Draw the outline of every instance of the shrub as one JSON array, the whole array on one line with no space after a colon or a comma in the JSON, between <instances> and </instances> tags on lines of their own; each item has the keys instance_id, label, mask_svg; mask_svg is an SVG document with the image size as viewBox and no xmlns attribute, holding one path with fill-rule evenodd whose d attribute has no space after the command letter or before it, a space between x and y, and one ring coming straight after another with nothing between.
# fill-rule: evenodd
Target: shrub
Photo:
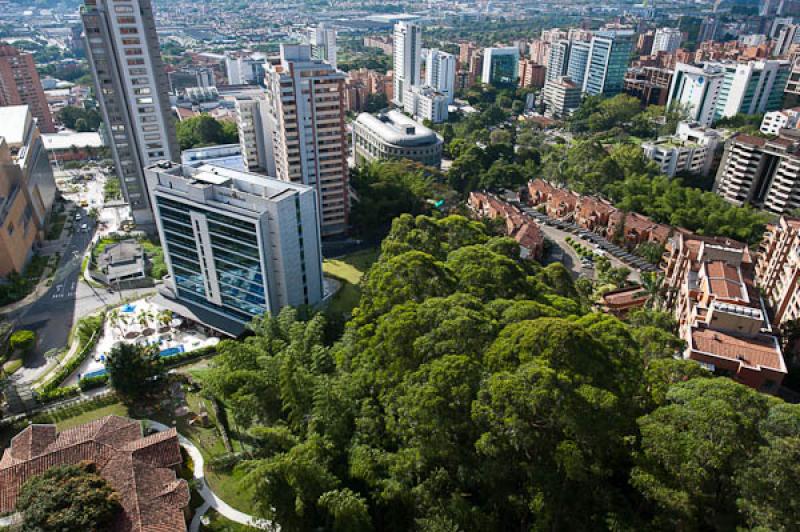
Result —
<instances>
[{"instance_id":1,"label":"shrub","mask_svg":"<svg viewBox=\"0 0 800 532\"><path fill-rule=\"evenodd\" d=\"M108 375L101 375L85 378L80 378L78 385L81 391L85 391L103 386L107 383L109 379Z\"/></svg>"},{"instance_id":2,"label":"shrub","mask_svg":"<svg viewBox=\"0 0 800 532\"><path fill-rule=\"evenodd\" d=\"M18 350L27 353L35 346L36 340L36 335L33 331L27 330L17 330L11 335L10 342L10 346L14 351Z\"/></svg>"},{"instance_id":3,"label":"shrub","mask_svg":"<svg viewBox=\"0 0 800 532\"><path fill-rule=\"evenodd\" d=\"M216 354L216 346L207 346L200 348L189 351L186 351L180 354L170 357L160 359L162 364L165 368L170 368L182 365L187 362L193 360Z\"/></svg>"},{"instance_id":4,"label":"shrub","mask_svg":"<svg viewBox=\"0 0 800 532\"><path fill-rule=\"evenodd\" d=\"M58 387L48 390L43 390L37 393L37 398L40 403L47 403L79 395L80 389L76 386L69 386L67 387Z\"/></svg>"}]
</instances>

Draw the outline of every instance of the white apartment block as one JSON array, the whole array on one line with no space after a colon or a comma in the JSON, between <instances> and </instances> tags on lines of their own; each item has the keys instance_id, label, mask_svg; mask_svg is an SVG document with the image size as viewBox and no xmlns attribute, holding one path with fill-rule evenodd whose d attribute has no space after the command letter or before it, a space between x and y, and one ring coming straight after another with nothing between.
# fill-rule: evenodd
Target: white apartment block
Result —
<instances>
[{"instance_id":1,"label":"white apartment block","mask_svg":"<svg viewBox=\"0 0 800 532\"><path fill-rule=\"evenodd\" d=\"M674 177L678 172L685 172L698 175L709 175L716 151L721 141L721 134L717 131L694 123L680 122L675 135L660 138L656 141L643 143L642 147L645 157L653 161L659 167L660 171L670 177Z\"/></svg>"},{"instance_id":2,"label":"white apartment block","mask_svg":"<svg viewBox=\"0 0 800 532\"><path fill-rule=\"evenodd\" d=\"M281 45L279 63L266 65L266 92L265 143L269 158L268 169L274 164L275 176L280 179L309 185L317 191L321 214L322 236L343 234L347 229L349 206L348 178L349 172L347 161L348 147L345 125L344 87L346 76L327 63L311 58L311 48L306 45Z\"/></svg>"},{"instance_id":3,"label":"white apartment block","mask_svg":"<svg viewBox=\"0 0 800 532\"><path fill-rule=\"evenodd\" d=\"M756 114L779 109L783 99L783 91L789 75L789 62L781 60L763 60L744 63L730 62L707 63L701 67L677 63L671 84L667 106L679 105L689 110L689 119L706 126L723 117L730 117L740 113L749 114Z\"/></svg>"},{"instance_id":4,"label":"white apartment block","mask_svg":"<svg viewBox=\"0 0 800 532\"><path fill-rule=\"evenodd\" d=\"M800 119L800 107L787 109L765 113L760 126L760 132L770 135L778 135L781 129L797 129L798 123L798 119Z\"/></svg>"},{"instance_id":5,"label":"white apartment block","mask_svg":"<svg viewBox=\"0 0 800 532\"><path fill-rule=\"evenodd\" d=\"M268 108L265 98L244 95L236 97L235 102L237 114L237 124L240 147L240 155L247 170L271 176L276 176L275 159L272 153L272 135L269 134L267 124L269 120L267 116Z\"/></svg>"},{"instance_id":6,"label":"white apartment block","mask_svg":"<svg viewBox=\"0 0 800 532\"><path fill-rule=\"evenodd\" d=\"M160 160L177 160L179 153L168 97L169 85L160 53L158 39L150 0L111 3L107 0L86 1L81 13L86 36L86 49L103 118L111 141L110 146L125 200L129 203L135 222L146 230L153 227L153 219L144 174L144 168Z\"/></svg>"},{"instance_id":7,"label":"white apartment block","mask_svg":"<svg viewBox=\"0 0 800 532\"><path fill-rule=\"evenodd\" d=\"M225 58L226 71L229 85L236 85L259 84L263 82L265 64L267 60L266 55L259 53L243 53L226 53Z\"/></svg>"},{"instance_id":8,"label":"white apartment block","mask_svg":"<svg viewBox=\"0 0 800 532\"><path fill-rule=\"evenodd\" d=\"M411 114L416 120L428 120L434 123L440 123L445 122L448 118L448 99L446 95L428 86L414 86L404 94L403 102L404 112Z\"/></svg>"},{"instance_id":9,"label":"white apartment block","mask_svg":"<svg viewBox=\"0 0 800 532\"><path fill-rule=\"evenodd\" d=\"M193 318L198 317L209 326L236 336L253 317L267 313L276 314L285 306L314 305L322 301L324 290L316 195L313 188L207 164L190 166L163 162L147 168L146 173L160 239L163 245L164 257L169 274L162 295L184 306Z\"/></svg>"},{"instance_id":10,"label":"white apartment block","mask_svg":"<svg viewBox=\"0 0 800 532\"><path fill-rule=\"evenodd\" d=\"M309 29L308 36L308 41L312 50L312 57L326 62L336 69L337 67L337 46L336 42L337 34L336 30L320 23L317 27Z\"/></svg>"},{"instance_id":11,"label":"white apartment block","mask_svg":"<svg viewBox=\"0 0 800 532\"><path fill-rule=\"evenodd\" d=\"M655 55L659 52L673 52L679 48L682 41L682 32L677 28L672 28L666 27L657 29L654 36L652 49L651 50L651 55Z\"/></svg>"},{"instance_id":12,"label":"white apartment block","mask_svg":"<svg viewBox=\"0 0 800 532\"><path fill-rule=\"evenodd\" d=\"M407 91L412 87L421 84L421 66L422 40L421 29L417 24L409 22L398 22L394 27L394 103L399 106L403 106L403 100Z\"/></svg>"},{"instance_id":13,"label":"white apartment block","mask_svg":"<svg viewBox=\"0 0 800 532\"><path fill-rule=\"evenodd\" d=\"M453 104L455 93L456 58L454 55L434 49L428 51L426 58L426 73L425 84L433 88L448 97L448 104Z\"/></svg>"}]
</instances>

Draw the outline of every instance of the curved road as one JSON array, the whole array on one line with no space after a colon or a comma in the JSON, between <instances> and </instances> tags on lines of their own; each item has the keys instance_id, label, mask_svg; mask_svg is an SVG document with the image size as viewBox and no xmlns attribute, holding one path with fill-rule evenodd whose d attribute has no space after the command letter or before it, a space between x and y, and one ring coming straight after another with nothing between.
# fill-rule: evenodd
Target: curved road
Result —
<instances>
[{"instance_id":1,"label":"curved road","mask_svg":"<svg viewBox=\"0 0 800 532\"><path fill-rule=\"evenodd\" d=\"M280 526L270 521L253 516L236 510L219 498L209 487L204 477L204 458L199 449L187 438L178 433L179 444L189 453L193 461L194 469L193 473L198 487L198 491L205 502L195 513L190 526L190 532L198 532L200 525L200 520L209 508L213 508L223 516L232 521L258 529L279 532ZM163 424L152 420L144 420L149 426L160 432L171 428Z\"/></svg>"}]
</instances>

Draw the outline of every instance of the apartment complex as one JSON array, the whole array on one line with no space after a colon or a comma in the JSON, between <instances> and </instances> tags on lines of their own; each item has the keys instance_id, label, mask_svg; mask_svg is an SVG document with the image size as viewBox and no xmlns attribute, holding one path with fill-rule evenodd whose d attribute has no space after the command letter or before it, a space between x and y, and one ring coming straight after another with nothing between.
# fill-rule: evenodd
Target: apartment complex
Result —
<instances>
[{"instance_id":1,"label":"apartment complex","mask_svg":"<svg viewBox=\"0 0 800 532\"><path fill-rule=\"evenodd\" d=\"M311 187L205 164L190 166L163 162L147 168L147 177L159 234L169 274L162 296L182 306L173 310L200 316L203 323L234 336L240 335L251 318L268 312L276 315L283 306L315 305L323 298L322 260L316 191Z\"/></svg>"},{"instance_id":2,"label":"apartment complex","mask_svg":"<svg viewBox=\"0 0 800 532\"><path fill-rule=\"evenodd\" d=\"M781 216L777 223L769 225L759 247L755 270L755 278L758 286L762 291L772 312L772 322L774 327L779 327L787 322L800 319L800 220Z\"/></svg>"},{"instance_id":3,"label":"apartment complex","mask_svg":"<svg viewBox=\"0 0 800 532\"><path fill-rule=\"evenodd\" d=\"M765 114L762 120L759 130L763 133L770 135L778 135L781 129L797 129L798 123L800 119L800 107L796 107L777 111L773 111Z\"/></svg>"},{"instance_id":4,"label":"apartment complex","mask_svg":"<svg viewBox=\"0 0 800 532\"><path fill-rule=\"evenodd\" d=\"M552 118L563 118L568 116L576 109L580 106L581 96L581 88L576 84L567 76L562 77L554 80L549 80L545 82L543 93L543 100L545 108L545 116Z\"/></svg>"},{"instance_id":5,"label":"apartment complex","mask_svg":"<svg viewBox=\"0 0 800 532\"><path fill-rule=\"evenodd\" d=\"M623 91L627 94L635 97L639 99L643 106L652 105L666 105L670 86L672 80L673 72L671 69L647 66L648 67L638 67L629 69L625 76L624 80Z\"/></svg>"},{"instance_id":6,"label":"apartment complex","mask_svg":"<svg viewBox=\"0 0 800 532\"><path fill-rule=\"evenodd\" d=\"M174 122L170 116L169 85L160 54L159 44L150 0L111 3L107 0L86 0L81 12L86 35L87 53L103 118L109 132L111 150L125 200L129 203L135 222L146 229L152 229L153 219L144 176L144 168L160 160L177 160L179 154L176 138Z\"/></svg>"},{"instance_id":7,"label":"apartment complex","mask_svg":"<svg viewBox=\"0 0 800 532\"><path fill-rule=\"evenodd\" d=\"M326 62L336 69L337 67L337 34L336 30L322 23L308 31L308 43L311 47L313 58Z\"/></svg>"},{"instance_id":8,"label":"apartment complex","mask_svg":"<svg viewBox=\"0 0 800 532\"><path fill-rule=\"evenodd\" d=\"M441 123L447 120L448 116L448 98L446 94L440 92L429 86L414 86L407 90L403 100L403 107L405 112L411 115L418 120L428 120L433 123Z\"/></svg>"},{"instance_id":9,"label":"apartment complex","mask_svg":"<svg viewBox=\"0 0 800 532\"><path fill-rule=\"evenodd\" d=\"M355 164L377 160L407 159L438 168L441 164L443 141L435 132L419 123L412 120L399 111L392 110L377 116L362 112L353 123L353 145Z\"/></svg>"},{"instance_id":10,"label":"apartment complex","mask_svg":"<svg viewBox=\"0 0 800 532\"><path fill-rule=\"evenodd\" d=\"M245 168L249 171L274 176L276 175L274 155L272 157L272 136L267 126L268 120L267 115L268 109L265 99L258 96L242 95L235 98L238 134L240 146L240 155L244 163Z\"/></svg>"},{"instance_id":11,"label":"apartment complex","mask_svg":"<svg viewBox=\"0 0 800 532\"><path fill-rule=\"evenodd\" d=\"M687 173L705 176L709 174L712 168L716 152L722 141L721 133L713 129L707 128L695 123L680 122L675 135L668 137L662 137L654 141L642 143L642 147L645 157L651 160L658 165L660 172L673 178L677 173Z\"/></svg>"},{"instance_id":12,"label":"apartment complex","mask_svg":"<svg viewBox=\"0 0 800 532\"><path fill-rule=\"evenodd\" d=\"M519 85L523 88L539 88L544 87L546 67L531 60L527 59L524 59L519 61Z\"/></svg>"},{"instance_id":13,"label":"apartment complex","mask_svg":"<svg viewBox=\"0 0 800 532\"><path fill-rule=\"evenodd\" d=\"M399 106L403 106L405 94L411 87L419 85L421 80L421 54L422 40L421 29L417 24L409 22L398 22L394 27L394 43L393 47L394 59L394 103Z\"/></svg>"},{"instance_id":14,"label":"apartment complex","mask_svg":"<svg viewBox=\"0 0 800 532\"><path fill-rule=\"evenodd\" d=\"M0 43L0 106L8 106L27 105L38 124L41 133L55 133L55 128L52 116L44 93L32 54L21 52L12 46Z\"/></svg>"},{"instance_id":15,"label":"apartment complex","mask_svg":"<svg viewBox=\"0 0 800 532\"><path fill-rule=\"evenodd\" d=\"M455 94L456 58L454 55L434 49L428 51L426 58L426 71L425 84L436 91L445 95L449 104L453 103Z\"/></svg>"},{"instance_id":16,"label":"apartment complex","mask_svg":"<svg viewBox=\"0 0 800 532\"><path fill-rule=\"evenodd\" d=\"M320 208L323 237L346 232L349 208L347 152L347 143L344 119L344 93L345 75L324 62L312 59L310 47L305 45L280 45L280 62L266 66L266 112L264 116L264 142L267 155L267 173L282 180L305 184L316 189Z\"/></svg>"},{"instance_id":17,"label":"apartment complex","mask_svg":"<svg viewBox=\"0 0 800 532\"><path fill-rule=\"evenodd\" d=\"M670 287L666 304L674 311L679 327L679 335L686 343L684 358L694 360L716 374L731 377L744 384L768 393L776 393L787 371L781 349L770 325L762 299L752 281L752 261L746 245L731 240L703 237L677 232L670 240L667 246L669 256L665 272L665 284Z\"/></svg>"},{"instance_id":18,"label":"apartment complex","mask_svg":"<svg viewBox=\"0 0 800 532\"><path fill-rule=\"evenodd\" d=\"M555 80L566 75L569 62L571 43L566 40L560 40L549 45L550 47L547 62L546 80Z\"/></svg>"},{"instance_id":19,"label":"apartment complex","mask_svg":"<svg viewBox=\"0 0 800 532\"><path fill-rule=\"evenodd\" d=\"M722 159L714 185L714 191L730 202L736 205L753 204L776 214L787 214L800 206L800 133L796 130L782 130L782 134L778 138L770 139L741 134L735 136L726 143Z\"/></svg>"},{"instance_id":20,"label":"apartment complex","mask_svg":"<svg viewBox=\"0 0 800 532\"><path fill-rule=\"evenodd\" d=\"M13 272L22 272L32 254L34 246L44 238L48 215L56 196L56 187L46 150L35 122L27 106L0 107L0 277L4 277Z\"/></svg>"},{"instance_id":21,"label":"apartment complex","mask_svg":"<svg viewBox=\"0 0 800 532\"><path fill-rule=\"evenodd\" d=\"M484 49L481 81L485 84L496 86L513 86L517 84L518 76L519 50L517 47L491 47Z\"/></svg>"},{"instance_id":22,"label":"apartment complex","mask_svg":"<svg viewBox=\"0 0 800 532\"><path fill-rule=\"evenodd\" d=\"M702 67L681 63L677 64L670 88L667 106L680 105L689 111L689 119L709 126L716 120L741 114L756 114L780 109L789 72L789 62L781 60L760 60L743 63L729 62L705 63Z\"/></svg>"},{"instance_id":23,"label":"apartment complex","mask_svg":"<svg viewBox=\"0 0 800 532\"><path fill-rule=\"evenodd\" d=\"M263 84L265 70L266 56L260 53L229 53L225 55L225 63L228 85Z\"/></svg>"},{"instance_id":24,"label":"apartment complex","mask_svg":"<svg viewBox=\"0 0 800 532\"><path fill-rule=\"evenodd\" d=\"M671 28L665 27L656 30L653 39L653 44L649 54L655 55L659 52L665 52L670 53L676 51L680 46L682 39L682 34L679 28Z\"/></svg>"}]
</instances>

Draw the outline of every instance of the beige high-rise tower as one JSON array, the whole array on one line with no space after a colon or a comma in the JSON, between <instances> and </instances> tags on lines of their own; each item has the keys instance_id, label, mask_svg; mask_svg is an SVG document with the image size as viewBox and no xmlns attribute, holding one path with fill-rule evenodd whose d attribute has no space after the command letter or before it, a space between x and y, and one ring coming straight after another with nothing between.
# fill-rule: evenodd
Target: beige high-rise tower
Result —
<instances>
[{"instance_id":1,"label":"beige high-rise tower","mask_svg":"<svg viewBox=\"0 0 800 532\"><path fill-rule=\"evenodd\" d=\"M275 178L314 186L320 204L322 236L329 236L344 233L347 229L349 206L347 151L345 123L344 87L346 76L321 60L312 59L310 45L281 45L280 63L267 64L265 78L266 89L265 144L269 148L267 168L275 168Z\"/></svg>"}]
</instances>

